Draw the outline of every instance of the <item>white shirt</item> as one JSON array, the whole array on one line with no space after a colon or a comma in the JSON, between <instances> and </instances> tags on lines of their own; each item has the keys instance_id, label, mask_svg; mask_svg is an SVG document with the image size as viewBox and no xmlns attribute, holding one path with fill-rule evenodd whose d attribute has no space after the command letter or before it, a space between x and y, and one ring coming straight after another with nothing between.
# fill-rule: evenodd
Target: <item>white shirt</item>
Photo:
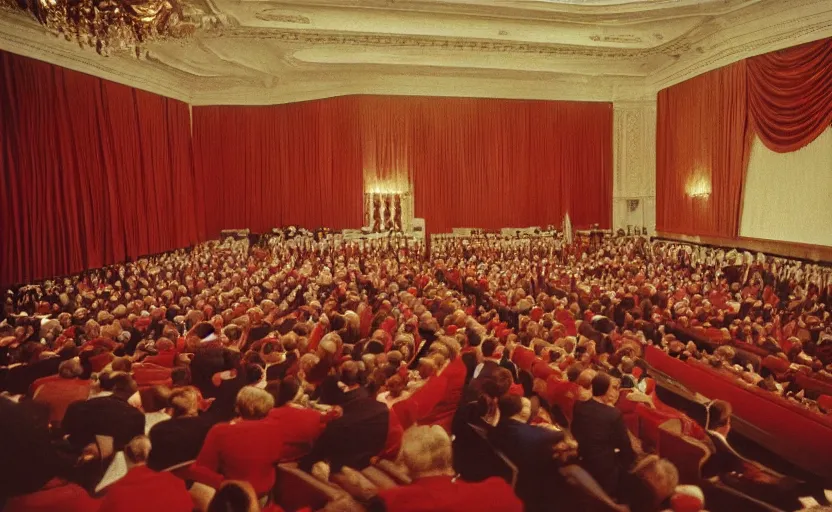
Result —
<instances>
[{"instance_id":1,"label":"white shirt","mask_svg":"<svg viewBox=\"0 0 832 512\"><path fill-rule=\"evenodd\" d=\"M156 411L158 412L145 413L145 434L148 435L152 427L158 423L171 419L171 416L167 414L163 411Z\"/></svg>"}]
</instances>

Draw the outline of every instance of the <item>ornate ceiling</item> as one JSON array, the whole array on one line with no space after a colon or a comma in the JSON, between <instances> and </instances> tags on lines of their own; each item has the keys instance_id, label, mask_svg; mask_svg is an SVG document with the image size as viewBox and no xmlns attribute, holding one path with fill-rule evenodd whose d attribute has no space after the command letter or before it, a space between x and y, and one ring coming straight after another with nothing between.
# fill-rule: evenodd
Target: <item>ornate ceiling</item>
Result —
<instances>
[{"instance_id":1,"label":"ornate ceiling","mask_svg":"<svg viewBox=\"0 0 832 512\"><path fill-rule=\"evenodd\" d=\"M745 57L832 35L832 0L282 0L184 0L181 25L188 36L150 42L142 46L140 59L127 50L103 56L75 42L56 37L27 13L10 7L0 10L0 48L198 104L269 104L345 94L406 94L592 100L636 100L654 97L658 89Z\"/></svg>"}]
</instances>

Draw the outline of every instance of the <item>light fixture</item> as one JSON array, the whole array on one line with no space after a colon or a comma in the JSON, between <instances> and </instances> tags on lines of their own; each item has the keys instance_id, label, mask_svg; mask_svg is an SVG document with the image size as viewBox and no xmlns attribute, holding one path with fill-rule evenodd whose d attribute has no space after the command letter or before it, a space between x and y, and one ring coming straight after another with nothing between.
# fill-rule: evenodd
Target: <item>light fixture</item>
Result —
<instances>
[{"instance_id":1,"label":"light fixture","mask_svg":"<svg viewBox=\"0 0 832 512\"><path fill-rule=\"evenodd\" d=\"M709 178L704 171L698 171L693 173L693 174L686 184L685 191L688 196L692 198L708 198L711 194L711 183Z\"/></svg>"},{"instance_id":2,"label":"light fixture","mask_svg":"<svg viewBox=\"0 0 832 512\"><path fill-rule=\"evenodd\" d=\"M179 25L183 18L182 9L177 0L4 0L8 3L13 3L27 11L42 24L57 34L62 35L68 40L75 40L82 46L94 47L99 54L107 55L113 50L133 50L138 58L140 54L140 45L149 40L160 37L177 37L192 32L194 26L188 23Z\"/></svg>"}]
</instances>

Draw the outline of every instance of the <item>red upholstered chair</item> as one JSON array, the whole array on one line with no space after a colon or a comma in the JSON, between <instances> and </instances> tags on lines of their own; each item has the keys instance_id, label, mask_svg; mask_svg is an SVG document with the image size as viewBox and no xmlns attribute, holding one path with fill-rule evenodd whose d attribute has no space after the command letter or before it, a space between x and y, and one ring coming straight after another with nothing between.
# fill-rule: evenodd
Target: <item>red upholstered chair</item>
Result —
<instances>
[{"instance_id":1,"label":"red upholstered chair","mask_svg":"<svg viewBox=\"0 0 832 512\"><path fill-rule=\"evenodd\" d=\"M299 469L293 464L282 464L277 466L276 475L276 482L273 491L275 503L285 510L290 511L302 509L307 507L311 510L318 510L324 507L330 502L345 495L345 491L335 486L321 481L309 474Z\"/></svg>"},{"instance_id":2,"label":"red upholstered chair","mask_svg":"<svg viewBox=\"0 0 832 512\"><path fill-rule=\"evenodd\" d=\"M660 453L660 426L668 424L668 428L675 429L681 432L681 422L678 418L674 418L650 408L643 404L639 404L636 409L636 413L639 418L639 437L644 445L645 451L651 451Z\"/></svg>"},{"instance_id":3,"label":"red upholstered chair","mask_svg":"<svg viewBox=\"0 0 832 512\"><path fill-rule=\"evenodd\" d=\"M832 384L823 380L815 378L811 376L802 374L796 374L795 379L796 383L801 387L807 390L818 392L827 395L832 395Z\"/></svg>"},{"instance_id":4,"label":"red upholstered chair","mask_svg":"<svg viewBox=\"0 0 832 512\"><path fill-rule=\"evenodd\" d=\"M616 504L605 492L586 470L576 465L569 465L560 469L560 472L570 486L576 490L581 504L581 510L591 512L625 512L629 509L625 506Z\"/></svg>"},{"instance_id":5,"label":"red upholstered chair","mask_svg":"<svg viewBox=\"0 0 832 512\"><path fill-rule=\"evenodd\" d=\"M650 398L655 410L669 418L676 418L680 420L682 427L682 432L686 435L688 435L700 440L704 440L706 436L703 428L691 418L686 415L682 412L662 402L659 398L655 390L656 386L655 381L651 378L645 378L646 388L646 393Z\"/></svg>"},{"instance_id":6,"label":"red upholstered chair","mask_svg":"<svg viewBox=\"0 0 832 512\"><path fill-rule=\"evenodd\" d=\"M571 424L574 406L577 399L579 388L577 384L567 381L561 381L554 378L547 379L547 395L550 405L556 405L560 410L568 422Z\"/></svg>"},{"instance_id":7,"label":"red upholstered chair","mask_svg":"<svg viewBox=\"0 0 832 512\"><path fill-rule=\"evenodd\" d=\"M622 413L625 424L632 434L638 437L639 433L639 416L637 412L638 405L651 399L642 393L638 393L631 389L622 389L616 408Z\"/></svg>"},{"instance_id":8,"label":"red upholstered chair","mask_svg":"<svg viewBox=\"0 0 832 512\"><path fill-rule=\"evenodd\" d=\"M822 408L826 410L830 414L832 414L832 395L823 394L825 395L820 395L817 401L818 405Z\"/></svg>"},{"instance_id":9,"label":"red upholstered chair","mask_svg":"<svg viewBox=\"0 0 832 512\"><path fill-rule=\"evenodd\" d=\"M669 420L659 427L659 435L660 455L673 463L679 471L680 483L689 484L697 484L701 479L702 466L711 454L710 448L702 442L690 436L685 435L675 429L679 424Z\"/></svg>"}]
</instances>

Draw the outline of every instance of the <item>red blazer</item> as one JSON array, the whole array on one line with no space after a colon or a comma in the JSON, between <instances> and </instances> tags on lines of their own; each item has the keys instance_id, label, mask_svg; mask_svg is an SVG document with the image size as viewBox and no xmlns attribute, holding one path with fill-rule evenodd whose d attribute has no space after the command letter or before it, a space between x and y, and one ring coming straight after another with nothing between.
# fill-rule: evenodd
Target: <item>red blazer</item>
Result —
<instances>
[{"instance_id":1,"label":"red blazer","mask_svg":"<svg viewBox=\"0 0 832 512\"><path fill-rule=\"evenodd\" d=\"M59 378L59 379L47 381L39 386L35 391L33 401L45 404L49 407L49 422L61 423L68 407L72 402L80 400L86 400L89 396L91 385L89 380Z\"/></svg>"},{"instance_id":2,"label":"red blazer","mask_svg":"<svg viewBox=\"0 0 832 512\"><path fill-rule=\"evenodd\" d=\"M221 423L211 428L195 463L190 470L193 479L217 489L224 479L248 481L260 497L271 489L275 481L274 465L283 458L283 443L280 427L276 422L265 420L257 420L241 421L235 424Z\"/></svg>"},{"instance_id":3,"label":"red blazer","mask_svg":"<svg viewBox=\"0 0 832 512\"><path fill-rule=\"evenodd\" d=\"M434 407L430 408L416 419L419 425L440 425L450 434L454 415L462 398L467 372L467 368L461 357L456 357L438 377L444 384L441 397ZM424 389L416 392L414 396L419 395ZM432 383L427 382L425 388ZM419 410L424 411L421 405Z\"/></svg>"},{"instance_id":4,"label":"red blazer","mask_svg":"<svg viewBox=\"0 0 832 512\"><path fill-rule=\"evenodd\" d=\"M128 471L124 477L110 486L102 502L99 512L190 512L193 507L193 502L183 480L170 473L162 472L155 472L145 466L136 466Z\"/></svg>"},{"instance_id":5,"label":"red blazer","mask_svg":"<svg viewBox=\"0 0 832 512\"><path fill-rule=\"evenodd\" d=\"M403 426L394 410L390 410L389 415L387 436L385 446L383 450L378 456L382 458L395 461L397 458L401 447L401 443L404 431Z\"/></svg>"},{"instance_id":6,"label":"red blazer","mask_svg":"<svg viewBox=\"0 0 832 512\"><path fill-rule=\"evenodd\" d=\"M55 381L63 378L58 374L50 375L36 379L28 388L27 396L32 397L37 389L48 382Z\"/></svg>"},{"instance_id":7,"label":"red blazer","mask_svg":"<svg viewBox=\"0 0 832 512\"><path fill-rule=\"evenodd\" d=\"M7 512L52 512L56 511L67 512L95 512L99 510L100 501L93 498L80 486L57 479L52 479L41 490L28 494L11 498L7 501L2 511Z\"/></svg>"},{"instance_id":8,"label":"red blazer","mask_svg":"<svg viewBox=\"0 0 832 512\"><path fill-rule=\"evenodd\" d=\"M523 512L523 505L506 482L498 477L492 477L478 483L470 483L459 480L455 481L450 477L440 476L418 479L413 484L380 491L379 496L385 504L387 512Z\"/></svg>"},{"instance_id":9,"label":"red blazer","mask_svg":"<svg viewBox=\"0 0 832 512\"><path fill-rule=\"evenodd\" d=\"M264 421L274 422L279 430L281 439L283 440L282 461L293 461L301 458L309 452L314 442L321 434L325 427L325 417L317 411L287 405L272 409Z\"/></svg>"}]
</instances>

